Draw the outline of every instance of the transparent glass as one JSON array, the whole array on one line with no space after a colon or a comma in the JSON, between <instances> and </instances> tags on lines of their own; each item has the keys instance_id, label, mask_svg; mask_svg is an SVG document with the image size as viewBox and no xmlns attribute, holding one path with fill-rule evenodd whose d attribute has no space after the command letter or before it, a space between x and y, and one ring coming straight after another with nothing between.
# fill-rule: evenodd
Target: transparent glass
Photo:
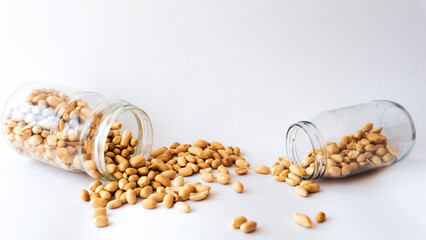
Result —
<instances>
[{"instance_id":1,"label":"transparent glass","mask_svg":"<svg viewBox=\"0 0 426 240\"><path fill-rule=\"evenodd\" d=\"M122 129L130 130L137 141L137 145L128 147L129 154L128 158L134 155L139 155L147 157L150 153L153 139L152 126L150 119L144 111L125 101L114 99L107 99L100 94L46 83L39 83L33 82L25 85L16 90L9 98L4 109L2 119L4 137L11 147L19 154L28 156L53 166L77 173L85 172L93 178L115 180L114 175L106 170L106 164L104 155L107 151L106 141L112 132L111 128L113 124L121 123Z\"/></svg>"},{"instance_id":2,"label":"transparent glass","mask_svg":"<svg viewBox=\"0 0 426 240\"><path fill-rule=\"evenodd\" d=\"M322 177L337 178L346 177L380 167L389 166L405 158L411 151L415 143L416 135L414 123L410 115L404 107L397 103L385 100L378 100L319 113L308 121L301 121L291 125L286 134L286 149L291 164L297 164L305 168L306 172L302 179L317 179Z\"/></svg>"}]
</instances>

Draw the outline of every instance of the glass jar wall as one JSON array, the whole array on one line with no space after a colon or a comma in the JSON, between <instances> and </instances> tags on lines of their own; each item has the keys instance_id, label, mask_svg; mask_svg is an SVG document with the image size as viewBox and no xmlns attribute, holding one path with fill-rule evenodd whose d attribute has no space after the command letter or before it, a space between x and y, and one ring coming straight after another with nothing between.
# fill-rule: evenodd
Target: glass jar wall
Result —
<instances>
[{"instance_id":1,"label":"glass jar wall","mask_svg":"<svg viewBox=\"0 0 426 240\"><path fill-rule=\"evenodd\" d=\"M20 154L34 158L48 164L73 172L84 172L97 179L106 179L113 180L116 169L108 168L108 165L114 164L114 157L110 153L117 155L123 155L128 159L134 155L148 156L151 150L152 140L152 127L150 119L144 111L125 101L113 99L107 99L98 93L83 91L66 87L43 83L29 83L16 90L9 99L4 109L2 120L4 137L13 149ZM117 144L111 147L111 138L117 135L121 137L122 133L120 129L131 133L129 142L124 145ZM125 137L129 138L128 132Z\"/></svg>"},{"instance_id":2,"label":"glass jar wall","mask_svg":"<svg viewBox=\"0 0 426 240\"><path fill-rule=\"evenodd\" d=\"M379 100L320 113L308 121L301 121L292 125L288 130L286 136L286 148L291 164L301 165L306 171L305 179L317 179L321 177L340 178L349 176L380 167L389 166L405 158L411 151L414 145L416 136L414 123L410 115L404 107L397 103L385 100Z\"/></svg>"}]
</instances>

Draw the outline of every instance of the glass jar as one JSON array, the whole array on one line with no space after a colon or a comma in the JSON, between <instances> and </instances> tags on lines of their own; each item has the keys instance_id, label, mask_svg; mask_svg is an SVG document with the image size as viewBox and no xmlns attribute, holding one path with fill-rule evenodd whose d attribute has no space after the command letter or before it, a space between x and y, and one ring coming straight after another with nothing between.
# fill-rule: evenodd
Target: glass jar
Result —
<instances>
[{"instance_id":1,"label":"glass jar","mask_svg":"<svg viewBox=\"0 0 426 240\"><path fill-rule=\"evenodd\" d=\"M153 140L151 120L144 111L126 101L114 99L108 99L97 93L78 90L72 88L43 83L28 83L15 91L9 98L4 109L2 118L3 128L3 136L9 144L17 153L34 158L48 164L76 173L84 172L94 178L99 179L116 180L115 174L116 170L106 166L113 163L114 156L106 157L105 154L125 154L127 159L134 155L149 157ZM120 146L113 145L111 150L111 136L120 135L120 128L130 131L134 135L129 134L132 141Z\"/></svg>"},{"instance_id":2,"label":"glass jar","mask_svg":"<svg viewBox=\"0 0 426 240\"><path fill-rule=\"evenodd\" d=\"M397 103L385 100L377 100L365 103L346 107L320 113L308 121L301 121L291 125L286 134L286 148L290 163L302 166L306 173L302 178L315 180L321 177L340 178L349 176L380 167L389 166L405 158L411 151L415 143L416 133L414 124L410 115L404 107Z\"/></svg>"}]
</instances>

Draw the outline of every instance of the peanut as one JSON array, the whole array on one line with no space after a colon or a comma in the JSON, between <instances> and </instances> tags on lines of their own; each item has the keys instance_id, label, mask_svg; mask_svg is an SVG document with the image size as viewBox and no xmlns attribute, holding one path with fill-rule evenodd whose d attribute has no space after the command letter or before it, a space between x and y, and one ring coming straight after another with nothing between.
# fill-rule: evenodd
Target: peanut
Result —
<instances>
[{"instance_id":1,"label":"peanut","mask_svg":"<svg viewBox=\"0 0 426 240\"><path fill-rule=\"evenodd\" d=\"M229 172L227 168L223 166L219 166L217 169L219 173L224 173L229 175Z\"/></svg>"},{"instance_id":2,"label":"peanut","mask_svg":"<svg viewBox=\"0 0 426 240\"><path fill-rule=\"evenodd\" d=\"M171 186L171 182L170 179L162 174L159 174L155 176L155 181L156 181L160 183L164 186L166 187L170 187Z\"/></svg>"},{"instance_id":3,"label":"peanut","mask_svg":"<svg viewBox=\"0 0 426 240\"><path fill-rule=\"evenodd\" d=\"M310 228L312 225L312 223L310 219L307 215L300 213L295 213L293 216L293 220L298 224L307 228Z\"/></svg>"},{"instance_id":4,"label":"peanut","mask_svg":"<svg viewBox=\"0 0 426 240\"><path fill-rule=\"evenodd\" d=\"M88 201L90 200L90 196L87 190L86 189L82 189L80 192L80 195L81 199L85 200L83 201Z\"/></svg>"},{"instance_id":5,"label":"peanut","mask_svg":"<svg viewBox=\"0 0 426 240\"><path fill-rule=\"evenodd\" d=\"M270 171L269 167L268 167L264 165L260 165L255 167L254 168L255 172L259 173L260 174L269 174L270 172Z\"/></svg>"},{"instance_id":6,"label":"peanut","mask_svg":"<svg viewBox=\"0 0 426 240\"><path fill-rule=\"evenodd\" d=\"M235 192L240 193L242 193L244 191L244 187L242 183L238 181L235 181L232 185Z\"/></svg>"},{"instance_id":7,"label":"peanut","mask_svg":"<svg viewBox=\"0 0 426 240\"><path fill-rule=\"evenodd\" d=\"M231 178L228 174L220 173L219 172L216 176L216 180L218 183L226 185L227 184L230 182Z\"/></svg>"},{"instance_id":8,"label":"peanut","mask_svg":"<svg viewBox=\"0 0 426 240\"><path fill-rule=\"evenodd\" d=\"M133 189L129 189L128 191L127 189L126 196L127 202L132 205L134 205L135 204L137 199L136 198L136 194L134 190Z\"/></svg>"},{"instance_id":9,"label":"peanut","mask_svg":"<svg viewBox=\"0 0 426 240\"><path fill-rule=\"evenodd\" d=\"M119 198L115 198L117 199L111 200L111 201L107 203L106 207L109 209L115 209L121 206L122 204L121 200Z\"/></svg>"},{"instance_id":10,"label":"peanut","mask_svg":"<svg viewBox=\"0 0 426 240\"><path fill-rule=\"evenodd\" d=\"M108 217L104 215L100 215L95 218L93 223L95 227L104 227L108 225L109 224Z\"/></svg>"},{"instance_id":11,"label":"peanut","mask_svg":"<svg viewBox=\"0 0 426 240\"><path fill-rule=\"evenodd\" d=\"M305 187L300 186L296 186L295 189L296 192L299 196L306 197L308 196L308 192L307 189L303 188Z\"/></svg>"},{"instance_id":12,"label":"peanut","mask_svg":"<svg viewBox=\"0 0 426 240\"><path fill-rule=\"evenodd\" d=\"M107 201L105 199L101 198L95 198L91 200L90 203L91 206L96 208L105 207L107 203Z\"/></svg>"},{"instance_id":13,"label":"peanut","mask_svg":"<svg viewBox=\"0 0 426 240\"><path fill-rule=\"evenodd\" d=\"M247 222L247 218L244 217L244 216L241 216L234 218L232 222L232 227L236 229L239 229L242 224L246 222Z\"/></svg>"},{"instance_id":14,"label":"peanut","mask_svg":"<svg viewBox=\"0 0 426 240\"><path fill-rule=\"evenodd\" d=\"M189 198L190 200L197 201L203 200L208 196L209 192L209 190L207 190L200 192L190 193Z\"/></svg>"},{"instance_id":15,"label":"peanut","mask_svg":"<svg viewBox=\"0 0 426 240\"><path fill-rule=\"evenodd\" d=\"M185 213L189 213L191 210L190 206L187 203L179 201L174 204L175 209L176 209L181 212Z\"/></svg>"},{"instance_id":16,"label":"peanut","mask_svg":"<svg viewBox=\"0 0 426 240\"><path fill-rule=\"evenodd\" d=\"M248 172L248 168L246 167L239 167L241 168L236 168L235 171L238 175L244 175Z\"/></svg>"},{"instance_id":17,"label":"peanut","mask_svg":"<svg viewBox=\"0 0 426 240\"><path fill-rule=\"evenodd\" d=\"M257 227L257 223L254 221L250 221L246 222L242 224L241 223L240 230L243 231L245 233L249 233L254 231Z\"/></svg>"},{"instance_id":18,"label":"peanut","mask_svg":"<svg viewBox=\"0 0 426 240\"><path fill-rule=\"evenodd\" d=\"M157 200L156 202L155 200L151 198L148 198L142 201L142 207L146 209L152 209L156 208L157 204Z\"/></svg>"},{"instance_id":19,"label":"peanut","mask_svg":"<svg viewBox=\"0 0 426 240\"><path fill-rule=\"evenodd\" d=\"M325 221L326 217L325 213L323 212L319 212L316 216L316 221L319 223L321 223Z\"/></svg>"},{"instance_id":20,"label":"peanut","mask_svg":"<svg viewBox=\"0 0 426 240\"><path fill-rule=\"evenodd\" d=\"M290 171L298 176L304 176L306 173L305 169L301 166L297 165L291 165L289 168Z\"/></svg>"},{"instance_id":21,"label":"peanut","mask_svg":"<svg viewBox=\"0 0 426 240\"><path fill-rule=\"evenodd\" d=\"M175 198L172 194L168 193L169 194L166 194L163 200L163 206L167 208L171 208L173 206Z\"/></svg>"},{"instance_id":22,"label":"peanut","mask_svg":"<svg viewBox=\"0 0 426 240\"><path fill-rule=\"evenodd\" d=\"M201 175L201 179L207 182L211 182L215 181L215 178L213 174L211 173L202 173Z\"/></svg>"}]
</instances>

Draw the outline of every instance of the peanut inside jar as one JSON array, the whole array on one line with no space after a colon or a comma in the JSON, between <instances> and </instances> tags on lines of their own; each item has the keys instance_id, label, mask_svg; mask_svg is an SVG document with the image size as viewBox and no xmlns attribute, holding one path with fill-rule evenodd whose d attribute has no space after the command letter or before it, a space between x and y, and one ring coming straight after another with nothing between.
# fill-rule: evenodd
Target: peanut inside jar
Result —
<instances>
[{"instance_id":1,"label":"peanut inside jar","mask_svg":"<svg viewBox=\"0 0 426 240\"><path fill-rule=\"evenodd\" d=\"M334 178L347 176L361 172L384 165L389 165L395 160L398 154L388 143L388 139L381 133L383 129L382 127L374 128L373 123L367 123L362 129L358 130L352 135L343 136L338 143L334 142L328 142L326 145L327 158L325 164L326 166L324 176ZM324 156L321 149L315 149L307 154L301 165L306 170L306 174L310 176L314 171L315 167L319 167L319 163L314 161L316 159L321 160Z\"/></svg>"},{"instance_id":2,"label":"peanut inside jar","mask_svg":"<svg viewBox=\"0 0 426 240\"><path fill-rule=\"evenodd\" d=\"M81 100L71 100L69 96L63 92L53 89L34 89L27 95L26 100L9 110L4 117L5 122L4 131L10 144L17 152L37 159L49 164L76 171L80 170L81 166L78 154L78 149L80 145L79 137L81 132L82 123L90 116L91 110L86 102Z\"/></svg>"}]
</instances>

